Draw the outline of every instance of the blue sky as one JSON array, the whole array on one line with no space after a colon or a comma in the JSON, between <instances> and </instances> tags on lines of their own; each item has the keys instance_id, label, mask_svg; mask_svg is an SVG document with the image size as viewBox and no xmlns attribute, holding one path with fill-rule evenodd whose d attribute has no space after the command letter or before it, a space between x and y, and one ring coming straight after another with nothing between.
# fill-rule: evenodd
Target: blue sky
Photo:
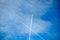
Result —
<instances>
[{"instance_id":1,"label":"blue sky","mask_svg":"<svg viewBox=\"0 0 60 40\"><path fill-rule=\"evenodd\" d=\"M60 35L59 37L60 33L60 25L59 27L60 20L59 22L60 19L59 14L58 1L56 0L0 0L0 40L60 40Z\"/></svg>"}]
</instances>

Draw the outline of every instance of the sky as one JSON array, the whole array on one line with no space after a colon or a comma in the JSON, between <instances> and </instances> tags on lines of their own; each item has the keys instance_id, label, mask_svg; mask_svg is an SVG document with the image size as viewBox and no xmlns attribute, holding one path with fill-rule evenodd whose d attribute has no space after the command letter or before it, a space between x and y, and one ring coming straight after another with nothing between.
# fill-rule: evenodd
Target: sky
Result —
<instances>
[{"instance_id":1,"label":"sky","mask_svg":"<svg viewBox=\"0 0 60 40\"><path fill-rule=\"evenodd\" d=\"M60 27L59 24L60 26L60 22L59 9L60 11L59 2L56 0L0 0L0 40L60 40L60 35L59 37L60 33Z\"/></svg>"}]
</instances>

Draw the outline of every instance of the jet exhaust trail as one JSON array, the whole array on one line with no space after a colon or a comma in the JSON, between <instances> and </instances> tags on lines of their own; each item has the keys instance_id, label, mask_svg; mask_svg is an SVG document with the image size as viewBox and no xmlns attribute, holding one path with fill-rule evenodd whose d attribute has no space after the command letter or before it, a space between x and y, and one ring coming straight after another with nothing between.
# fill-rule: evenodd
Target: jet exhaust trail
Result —
<instances>
[{"instance_id":1,"label":"jet exhaust trail","mask_svg":"<svg viewBox=\"0 0 60 40\"><path fill-rule=\"evenodd\" d=\"M31 32L33 20L33 15L32 13L31 20L29 32L29 40L31 40Z\"/></svg>"}]
</instances>

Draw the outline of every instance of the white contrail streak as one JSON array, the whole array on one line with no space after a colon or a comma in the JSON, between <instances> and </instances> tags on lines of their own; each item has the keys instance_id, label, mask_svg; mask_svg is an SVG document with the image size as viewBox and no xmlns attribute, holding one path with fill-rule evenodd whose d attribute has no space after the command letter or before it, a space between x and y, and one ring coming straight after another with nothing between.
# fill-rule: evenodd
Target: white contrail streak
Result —
<instances>
[{"instance_id":1,"label":"white contrail streak","mask_svg":"<svg viewBox=\"0 0 60 40\"><path fill-rule=\"evenodd\" d=\"M46 40L41 36L40 36L35 32L32 30L32 26L33 22L32 24L33 19L33 15L32 13L31 20L30 27L27 26L29 25L27 25L21 21L18 22L23 23L21 24L25 25L25 27L29 29L29 38L27 39L31 40L31 32L32 32L37 35L37 36L43 40ZM20 17L19 18L20 20ZM22 18L21 17L21 19L22 19Z\"/></svg>"},{"instance_id":2,"label":"white contrail streak","mask_svg":"<svg viewBox=\"0 0 60 40\"><path fill-rule=\"evenodd\" d=\"M29 29L30 27L29 32L29 40L31 40L31 33L32 27L33 19L33 15L32 13L31 20L30 26Z\"/></svg>"}]
</instances>

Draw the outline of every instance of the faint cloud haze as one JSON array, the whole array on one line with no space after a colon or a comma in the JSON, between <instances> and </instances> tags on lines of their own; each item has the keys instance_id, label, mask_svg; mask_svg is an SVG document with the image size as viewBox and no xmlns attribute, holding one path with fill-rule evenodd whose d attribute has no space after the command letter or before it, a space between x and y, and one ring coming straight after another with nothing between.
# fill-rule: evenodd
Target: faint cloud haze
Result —
<instances>
[{"instance_id":1,"label":"faint cloud haze","mask_svg":"<svg viewBox=\"0 0 60 40\"><path fill-rule=\"evenodd\" d=\"M1 6L0 10L1 8L0 16L1 14L0 19L0 31L1 31L7 34L8 35L4 37L3 40L25 40L23 39L18 39L12 38L14 39L8 39L16 36L18 35L21 36L28 34L26 35L30 35L26 38L30 40L31 40L31 38L30 37L35 34L36 35L40 36L39 33L41 33L45 32L50 29L53 24L49 21L48 21L41 19L42 16L46 15L46 12L51 8L53 4L53 0L0 0L0 4L1 3L3 4L1 5L0 6ZM46 40L45 39L41 37L42 40ZM3 1L4 3L2 3ZM37 18L38 16L39 18ZM4 2L4 1L5 1L6 2ZM33 15L33 16L32 17L32 15ZM33 33L33 34L32 35L32 33ZM33 40L34 39L32 39L32 40Z\"/></svg>"}]
</instances>

